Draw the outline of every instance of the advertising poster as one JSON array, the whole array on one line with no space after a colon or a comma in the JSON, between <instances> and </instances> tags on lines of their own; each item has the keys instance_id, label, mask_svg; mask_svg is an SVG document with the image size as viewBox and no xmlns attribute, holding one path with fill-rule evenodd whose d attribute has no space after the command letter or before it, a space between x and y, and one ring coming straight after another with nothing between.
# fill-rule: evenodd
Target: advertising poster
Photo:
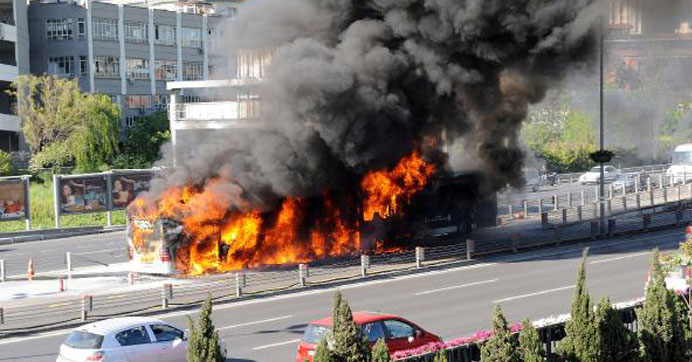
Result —
<instances>
[{"instance_id":1,"label":"advertising poster","mask_svg":"<svg viewBox=\"0 0 692 362\"><path fill-rule=\"evenodd\" d=\"M0 181L0 220L3 221L22 219L27 217L26 212L26 198L25 181L20 179L15 180L6 180Z\"/></svg>"},{"instance_id":2,"label":"advertising poster","mask_svg":"<svg viewBox=\"0 0 692 362\"><path fill-rule=\"evenodd\" d=\"M75 178L61 178L60 181L59 197L60 205L59 205L61 214L71 214L96 212L108 210L107 195L107 185L106 176L90 176Z\"/></svg>"},{"instance_id":3,"label":"advertising poster","mask_svg":"<svg viewBox=\"0 0 692 362\"><path fill-rule=\"evenodd\" d=\"M125 209L137 196L140 193L148 190L154 173L146 172L142 172L140 173L113 173L112 178L112 204L113 210L121 209Z\"/></svg>"}]
</instances>

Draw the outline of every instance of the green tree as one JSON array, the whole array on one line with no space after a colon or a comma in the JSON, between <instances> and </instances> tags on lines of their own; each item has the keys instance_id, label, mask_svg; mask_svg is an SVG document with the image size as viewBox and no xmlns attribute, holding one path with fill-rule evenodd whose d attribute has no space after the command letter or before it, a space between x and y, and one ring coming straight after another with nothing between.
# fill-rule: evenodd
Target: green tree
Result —
<instances>
[{"instance_id":1,"label":"green tree","mask_svg":"<svg viewBox=\"0 0 692 362\"><path fill-rule=\"evenodd\" d=\"M522 323L522 327L519 336L519 352L520 360L524 362L543 362L545 359L544 355L545 355L538 331L528 319L525 319Z\"/></svg>"},{"instance_id":2,"label":"green tree","mask_svg":"<svg viewBox=\"0 0 692 362\"><path fill-rule=\"evenodd\" d=\"M380 338L373 347L372 352L372 362L391 362L387 345L384 340L385 339Z\"/></svg>"},{"instance_id":3,"label":"green tree","mask_svg":"<svg viewBox=\"0 0 692 362\"><path fill-rule=\"evenodd\" d=\"M445 350L441 350L434 358L433 362L448 362L447 354L446 354Z\"/></svg>"},{"instance_id":4,"label":"green tree","mask_svg":"<svg viewBox=\"0 0 692 362\"><path fill-rule=\"evenodd\" d=\"M667 289L665 282L665 276L661 266L659 253L657 249L653 252L650 281L647 287L644 306L637 310L638 322L638 332L641 360L645 362L680 362L688 360L689 349L685 340L685 328L680 317L676 314L677 309L675 305L673 293Z\"/></svg>"},{"instance_id":5,"label":"green tree","mask_svg":"<svg viewBox=\"0 0 692 362\"><path fill-rule=\"evenodd\" d=\"M493 319L492 323L493 335L489 340L484 343L481 349L481 360L484 362L518 362L521 360L517 350L516 340L512 335L500 306L496 305L493 312Z\"/></svg>"},{"instance_id":6,"label":"green tree","mask_svg":"<svg viewBox=\"0 0 692 362\"><path fill-rule=\"evenodd\" d=\"M352 312L346 300L342 296L338 290L334 296L333 323L333 335L334 345L332 351L336 361L341 362L370 362L371 354L371 347L367 337L363 335L360 328L355 323L353 319Z\"/></svg>"},{"instance_id":7,"label":"green tree","mask_svg":"<svg viewBox=\"0 0 692 362\"><path fill-rule=\"evenodd\" d=\"M122 153L116 158L114 166L117 168L148 168L160 158L160 150L162 145L166 142L170 140L169 121L166 112L158 112L137 120L133 126L127 129L125 141L122 146Z\"/></svg>"},{"instance_id":8,"label":"green tree","mask_svg":"<svg viewBox=\"0 0 692 362\"><path fill-rule=\"evenodd\" d=\"M566 336L561 343L561 353L567 361L580 362L598 362L598 347L599 339L598 330L595 319L595 314L591 297L586 288L586 275L585 266L588 255L588 247L583 252L583 258L577 274L577 283L573 297L571 311L571 318L567 321L565 326Z\"/></svg>"},{"instance_id":9,"label":"green tree","mask_svg":"<svg viewBox=\"0 0 692 362\"><path fill-rule=\"evenodd\" d=\"M315 355L313 359L314 362L334 362L336 361L333 354L330 349L328 343L328 338L331 338L331 336L325 336L319 343L316 348Z\"/></svg>"},{"instance_id":10,"label":"green tree","mask_svg":"<svg viewBox=\"0 0 692 362\"><path fill-rule=\"evenodd\" d=\"M600 342L599 361L604 362L624 362L637 361L637 344L636 335L625 327L617 310L613 308L608 298L604 298L598 303L596 314L596 322L598 327Z\"/></svg>"},{"instance_id":11,"label":"green tree","mask_svg":"<svg viewBox=\"0 0 692 362\"><path fill-rule=\"evenodd\" d=\"M10 153L0 150L0 175L5 176L12 174L12 173L14 169L12 163L12 157Z\"/></svg>"},{"instance_id":12,"label":"green tree","mask_svg":"<svg viewBox=\"0 0 692 362\"><path fill-rule=\"evenodd\" d=\"M211 297L209 296L205 301L200 311L197 326L189 316L188 319L190 334L188 339L187 360L190 362L220 362L225 360L222 355L219 336L211 320L212 308Z\"/></svg>"},{"instance_id":13,"label":"green tree","mask_svg":"<svg viewBox=\"0 0 692 362\"><path fill-rule=\"evenodd\" d=\"M80 116L83 121L76 128L68 140L70 146L73 152L77 169L81 172L93 172L106 170L112 162L118 150L119 136L119 125L121 117L120 107L111 101L108 96L96 94L97 95L85 95L82 100Z\"/></svg>"}]
</instances>

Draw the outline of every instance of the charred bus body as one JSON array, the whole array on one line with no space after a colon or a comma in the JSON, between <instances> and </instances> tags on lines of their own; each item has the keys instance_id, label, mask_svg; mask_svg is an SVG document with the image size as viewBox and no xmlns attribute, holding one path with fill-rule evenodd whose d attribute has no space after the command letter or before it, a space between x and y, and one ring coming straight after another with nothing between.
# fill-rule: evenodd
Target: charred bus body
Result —
<instances>
[{"instance_id":1,"label":"charred bus body","mask_svg":"<svg viewBox=\"0 0 692 362\"><path fill-rule=\"evenodd\" d=\"M464 242L469 233L478 228L494 226L496 222L497 208L495 193L483 191L483 177L475 172L438 177L427 186L425 190L414 196L400 212L385 219L375 216L372 221L362 221L362 210L348 193L330 196L331 203L341 205L341 210L348 210L340 215L342 222L349 225L357 225L360 237L361 253L376 252L377 243L385 247L410 248L417 246L429 246L444 245ZM179 222L165 218L153 219L129 215L127 234L131 268L133 272L168 275L186 273L189 262L191 244L190 237ZM322 221L328 212L324 197L305 199L302 204L307 226L298 231L297 239L309 240L311 231L321 227L328 232L329 224ZM222 263L228 258L238 257L251 259L251 255L229 255L229 245L222 242L220 236L204 242L216 249L214 253ZM272 225L277 221L277 211L261 215L265 224ZM258 239L263 240L267 235L263 230Z\"/></svg>"}]
</instances>

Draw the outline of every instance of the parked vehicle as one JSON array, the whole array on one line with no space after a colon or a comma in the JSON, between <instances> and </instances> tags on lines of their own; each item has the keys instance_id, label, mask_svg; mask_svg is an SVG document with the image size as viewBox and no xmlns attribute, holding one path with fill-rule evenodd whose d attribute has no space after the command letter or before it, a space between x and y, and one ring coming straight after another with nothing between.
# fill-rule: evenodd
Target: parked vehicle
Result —
<instances>
[{"instance_id":1,"label":"parked vehicle","mask_svg":"<svg viewBox=\"0 0 692 362\"><path fill-rule=\"evenodd\" d=\"M673 154L673 162L666 172L669 177L671 177L672 182L676 184L681 183L686 183L692 181L692 143L688 144L683 144L676 147Z\"/></svg>"},{"instance_id":2,"label":"parked vehicle","mask_svg":"<svg viewBox=\"0 0 692 362\"><path fill-rule=\"evenodd\" d=\"M415 324L403 318L394 315L380 314L368 312L359 312L353 314L354 321L368 338L371 344L375 344L378 339L383 338L388 346L390 354L403 350L419 347L432 342L441 342L440 337L424 330ZM317 345L332 328L332 316L309 323L300 343L296 358L296 362L312 361Z\"/></svg>"},{"instance_id":3,"label":"parked vehicle","mask_svg":"<svg viewBox=\"0 0 692 362\"><path fill-rule=\"evenodd\" d=\"M591 183L600 183L600 173L601 171L600 166L596 166L584 174L579 177L579 182L583 185ZM612 166L604 166L604 182L611 182L615 180L621 173L621 171Z\"/></svg>"},{"instance_id":4,"label":"parked vehicle","mask_svg":"<svg viewBox=\"0 0 692 362\"><path fill-rule=\"evenodd\" d=\"M634 192L637 182L635 182L636 176L631 174L622 175L618 176L616 180L613 183L613 190L619 193L621 193L623 189L627 192Z\"/></svg>"},{"instance_id":5,"label":"parked vehicle","mask_svg":"<svg viewBox=\"0 0 692 362\"><path fill-rule=\"evenodd\" d=\"M60 352L56 362L74 362L79 361L102 362L118 362L122 361L137 362L163 361L170 362L187 362L187 332L170 324L157 319L145 317L126 317L105 320L78 327L71 332L60 347ZM221 352L226 357L226 347L222 344Z\"/></svg>"}]
</instances>

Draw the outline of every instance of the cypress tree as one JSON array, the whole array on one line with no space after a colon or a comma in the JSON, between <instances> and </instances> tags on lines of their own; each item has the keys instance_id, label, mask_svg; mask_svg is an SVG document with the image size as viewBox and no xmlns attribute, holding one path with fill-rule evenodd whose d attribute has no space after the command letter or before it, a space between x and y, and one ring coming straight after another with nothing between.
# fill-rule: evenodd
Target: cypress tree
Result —
<instances>
[{"instance_id":1,"label":"cypress tree","mask_svg":"<svg viewBox=\"0 0 692 362\"><path fill-rule=\"evenodd\" d=\"M561 353L567 361L576 362L598 362L598 344L599 342L598 329L595 322L595 314L593 308L593 303L590 295L586 289L586 274L585 267L588 254L588 247L583 252L583 258L577 276L577 283L573 297L571 311L571 318L567 321L565 326L566 336L563 340L560 346Z\"/></svg>"},{"instance_id":2,"label":"cypress tree","mask_svg":"<svg viewBox=\"0 0 692 362\"><path fill-rule=\"evenodd\" d=\"M328 343L328 336L325 336L319 343L316 349L315 354L313 360L315 362L335 362L334 356L329 348Z\"/></svg>"},{"instance_id":3,"label":"cypress tree","mask_svg":"<svg viewBox=\"0 0 692 362\"><path fill-rule=\"evenodd\" d=\"M372 362L391 362L388 348L384 340L380 338L373 347L372 352Z\"/></svg>"},{"instance_id":4,"label":"cypress tree","mask_svg":"<svg viewBox=\"0 0 692 362\"><path fill-rule=\"evenodd\" d=\"M635 334L626 328L621 319L618 311L613 308L608 298L604 298L598 303L596 314L596 322L598 327L600 340L599 347L599 361L606 362L628 362L637 360L637 342Z\"/></svg>"},{"instance_id":5,"label":"cypress tree","mask_svg":"<svg viewBox=\"0 0 692 362\"><path fill-rule=\"evenodd\" d=\"M215 328L211 319L212 308L211 295L205 301L200 311L199 318L196 326L194 322L188 315L188 320L190 332L188 340L187 359L190 362L218 362L225 361L221 352L218 332Z\"/></svg>"},{"instance_id":6,"label":"cypress tree","mask_svg":"<svg viewBox=\"0 0 692 362\"><path fill-rule=\"evenodd\" d=\"M678 362L687 361L689 347L685 344L685 328L675 306L674 295L665 285L665 276L660 263L659 249L655 249L652 257L651 278L647 288L644 306L637 310L638 320L638 332L641 360L645 362Z\"/></svg>"},{"instance_id":7,"label":"cypress tree","mask_svg":"<svg viewBox=\"0 0 692 362\"><path fill-rule=\"evenodd\" d=\"M520 359L524 362L541 362L545 361L543 346L539 336L538 331L528 319L525 319L522 323L522 327L519 336L519 353Z\"/></svg>"},{"instance_id":8,"label":"cypress tree","mask_svg":"<svg viewBox=\"0 0 692 362\"><path fill-rule=\"evenodd\" d=\"M521 362L517 350L516 341L509 328L500 306L496 304L493 314L493 321L492 323L493 335L489 340L485 342L481 349L481 360L484 362Z\"/></svg>"},{"instance_id":9,"label":"cypress tree","mask_svg":"<svg viewBox=\"0 0 692 362\"><path fill-rule=\"evenodd\" d=\"M338 290L334 297L333 324L333 331L334 347L332 351L336 362L370 362L371 354L371 347L367 337L363 335L359 326L354 323L352 313L347 301L342 296Z\"/></svg>"}]
</instances>

